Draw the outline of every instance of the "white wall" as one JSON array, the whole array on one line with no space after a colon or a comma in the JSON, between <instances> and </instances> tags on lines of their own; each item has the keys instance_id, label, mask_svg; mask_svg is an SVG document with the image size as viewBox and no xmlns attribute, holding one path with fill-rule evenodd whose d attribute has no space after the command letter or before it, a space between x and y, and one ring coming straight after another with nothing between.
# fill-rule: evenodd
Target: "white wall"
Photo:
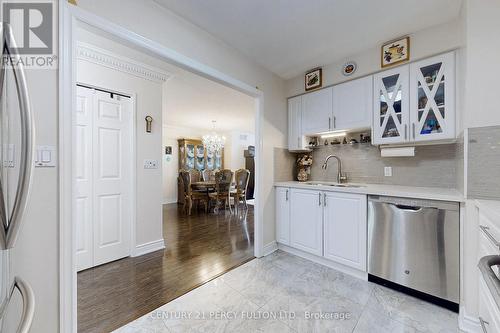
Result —
<instances>
[{"instance_id":1,"label":"white wall","mask_svg":"<svg viewBox=\"0 0 500 333\"><path fill-rule=\"evenodd\" d=\"M461 21L457 19L451 22L419 31L410 35L410 60L413 61L464 46L461 31ZM380 58L380 47L368 49L360 54L356 54L340 62L329 64L322 66L323 70L323 86L327 86L370 74L381 71ZM296 77L286 81L286 93L288 97L304 93L304 75L300 75ZM348 60L355 61L358 65L357 70L352 76L347 78L341 74L342 65Z\"/></svg>"},{"instance_id":2,"label":"white wall","mask_svg":"<svg viewBox=\"0 0 500 333\"><path fill-rule=\"evenodd\" d=\"M135 246L163 239L162 230L162 194L161 181L162 175L161 166L155 170L143 168L143 160L148 159L154 159L161 163L162 153L162 85L158 83L137 77L117 70L102 66L83 60L77 60L77 82L128 94L136 94L136 168L137 172L136 191L136 242ZM146 133L144 118L148 115L153 117L152 133Z\"/></svg>"},{"instance_id":3,"label":"white wall","mask_svg":"<svg viewBox=\"0 0 500 333\"><path fill-rule=\"evenodd\" d=\"M466 55L466 89L464 123L464 127L478 127L485 126L500 125L499 87L500 69L500 63L499 59L500 49L500 44L497 39L500 34L500 1L496 0L483 0L479 1L467 0L465 9L467 13L465 27L467 44Z\"/></svg>"},{"instance_id":4,"label":"white wall","mask_svg":"<svg viewBox=\"0 0 500 333\"><path fill-rule=\"evenodd\" d=\"M255 145L255 137L254 133L248 132L237 131L233 131L227 135L230 139L231 145L227 150L229 154L226 156L227 165L226 167L234 171L236 170L245 168L245 163L244 152L248 147L250 145Z\"/></svg>"}]
</instances>

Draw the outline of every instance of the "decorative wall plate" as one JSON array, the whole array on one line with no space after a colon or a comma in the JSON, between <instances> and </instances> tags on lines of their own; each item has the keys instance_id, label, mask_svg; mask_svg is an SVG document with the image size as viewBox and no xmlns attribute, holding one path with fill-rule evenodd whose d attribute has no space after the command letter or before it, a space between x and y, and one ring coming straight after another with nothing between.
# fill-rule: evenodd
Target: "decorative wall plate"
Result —
<instances>
[{"instance_id":1,"label":"decorative wall plate","mask_svg":"<svg viewBox=\"0 0 500 333\"><path fill-rule=\"evenodd\" d=\"M345 63L342 68L342 74L345 76L349 76L353 74L356 70L357 69L357 65L355 62L351 61L350 61L346 63Z\"/></svg>"}]
</instances>

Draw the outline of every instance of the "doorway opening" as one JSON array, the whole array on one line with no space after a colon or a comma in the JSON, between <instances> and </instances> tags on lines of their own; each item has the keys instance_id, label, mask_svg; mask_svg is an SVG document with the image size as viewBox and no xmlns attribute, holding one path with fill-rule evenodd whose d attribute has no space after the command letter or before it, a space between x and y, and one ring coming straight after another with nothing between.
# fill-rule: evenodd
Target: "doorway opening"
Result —
<instances>
[{"instance_id":1,"label":"doorway opening","mask_svg":"<svg viewBox=\"0 0 500 333\"><path fill-rule=\"evenodd\" d=\"M72 130L75 135L72 179L76 187L70 208L73 212L73 270L77 284L77 332L112 331L251 259L259 253L258 216L258 187L259 115L260 99L180 67L88 24L79 23L74 29L75 47L75 100ZM214 133L225 138L224 144L214 148L203 137ZM197 192L191 203L185 206L185 200L191 192ZM180 175L184 171L189 173L189 185ZM181 144L184 140L184 155L181 159Z\"/></svg>"}]
</instances>

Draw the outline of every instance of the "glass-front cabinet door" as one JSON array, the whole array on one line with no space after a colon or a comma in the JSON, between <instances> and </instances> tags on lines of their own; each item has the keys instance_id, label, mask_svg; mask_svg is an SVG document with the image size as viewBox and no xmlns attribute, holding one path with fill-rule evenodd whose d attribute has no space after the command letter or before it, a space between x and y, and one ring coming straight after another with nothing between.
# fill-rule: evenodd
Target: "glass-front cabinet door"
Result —
<instances>
[{"instance_id":1,"label":"glass-front cabinet door","mask_svg":"<svg viewBox=\"0 0 500 333\"><path fill-rule=\"evenodd\" d=\"M455 79L454 75L455 69L455 53L448 53L443 55L438 56L414 63L410 65L410 114L411 132L412 140L417 141L423 141L449 139L455 139Z\"/></svg>"},{"instance_id":2,"label":"glass-front cabinet door","mask_svg":"<svg viewBox=\"0 0 500 333\"><path fill-rule=\"evenodd\" d=\"M373 141L374 144L392 144L405 142L409 140L409 131L408 127L409 119L409 107L408 98L409 84L408 65L385 71L374 76L374 86L375 90L374 99L375 103L374 107L373 128L374 132Z\"/></svg>"},{"instance_id":3,"label":"glass-front cabinet door","mask_svg":"<svg viewBox=\"0 0 500 333\"><path fill-rule=\"evenodd\" d=\"M197 145L196 146L196 152L195 165L195 169L199 171L203 171L205 168L205 146L204 148L203 144L199 144Z\"/></svg>"}]
</instances>

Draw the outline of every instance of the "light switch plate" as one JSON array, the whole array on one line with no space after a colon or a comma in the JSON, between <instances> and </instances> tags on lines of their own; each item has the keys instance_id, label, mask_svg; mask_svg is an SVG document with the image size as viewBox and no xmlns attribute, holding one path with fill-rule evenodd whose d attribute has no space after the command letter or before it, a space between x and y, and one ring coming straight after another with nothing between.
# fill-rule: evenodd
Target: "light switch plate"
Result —
<instances>
[{"instance_id":1,"label":"light switch plate","mask_svg":"<svg viewBox=\"0 0 500 333\"><path fill-rule=\"evenodd\" d=\"M55 167L56 165L57 158L56 147L54 146L36 146L35 155L35 167Z\"/></svg>"},{"instance_id":2,"label":"light switch plate","mask_svg":"<svg viewBox=\"0 0 500 333\"><path fill-rule=\"evenodd\" d=\"M148 159L144 160L144 169L158 169L158 160L153 160Z\"/></svg>"},{"instance_id":3,"label":"light switch plate","mask_svg":"<svg viewBox=\"0 0 500 333\"><path fill-rule=\"evenodd\" d=\"M387 177L392 177L392 167L384 167L384 176Z\"/></svg>"}]
</instances>

